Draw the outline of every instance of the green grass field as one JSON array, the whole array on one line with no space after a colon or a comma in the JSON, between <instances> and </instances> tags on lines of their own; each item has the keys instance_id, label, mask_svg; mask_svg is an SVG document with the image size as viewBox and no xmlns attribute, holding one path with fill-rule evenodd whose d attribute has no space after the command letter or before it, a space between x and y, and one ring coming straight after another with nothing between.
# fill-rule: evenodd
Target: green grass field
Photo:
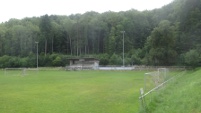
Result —
<instances>
[{"instance_id":1,"label":"green grass field","mask_svg":"<svg viewBox=\"0 0 201 113\"><path fill-rule=\"evenodd\" d=\"M143 76L145 72L141 71L46 71L32 72L26 71L27 75L22 77L19 73L21 72L16 72L16 75L9 75L8 72L5 76L3 71L0 71L0 113L135 113L139 111L139 90L143 85Z\"/></svg>"}]
</instances>

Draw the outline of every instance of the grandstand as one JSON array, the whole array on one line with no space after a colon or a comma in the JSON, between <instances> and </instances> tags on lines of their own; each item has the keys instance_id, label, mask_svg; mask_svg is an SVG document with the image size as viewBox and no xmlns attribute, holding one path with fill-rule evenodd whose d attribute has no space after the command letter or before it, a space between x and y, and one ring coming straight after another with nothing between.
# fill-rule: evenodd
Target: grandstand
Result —
<instances>
[{"instance_id":1,"label":"grandstand","mask_svg":"<svg viewBox=\"0 0 201 113\"><path fill-rule=\"evenodd\" d=\"M99 67L99 60L94 58L72 58L74 59L69 59L70 63L70 65L65 68L68 70L92 70L90 69L97 70Z\"/></svg>"}]
</instances>

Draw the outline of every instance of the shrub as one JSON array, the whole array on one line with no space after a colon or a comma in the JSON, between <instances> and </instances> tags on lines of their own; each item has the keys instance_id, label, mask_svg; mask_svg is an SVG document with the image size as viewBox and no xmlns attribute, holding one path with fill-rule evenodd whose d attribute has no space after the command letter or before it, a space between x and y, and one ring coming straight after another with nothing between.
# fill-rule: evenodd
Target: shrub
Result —
<instances>
[{"instance_id":1,"label":"shrub","mask_svg":"<svg viewBox=\"0 0 201 113\"><path fill-rule=\"evenodd\" d=\"M188 51L185 55L185 62L187 65L195 67L199 65L200 59L199 53L195 50L192 50Z\"/></svg>"}]
</instances>

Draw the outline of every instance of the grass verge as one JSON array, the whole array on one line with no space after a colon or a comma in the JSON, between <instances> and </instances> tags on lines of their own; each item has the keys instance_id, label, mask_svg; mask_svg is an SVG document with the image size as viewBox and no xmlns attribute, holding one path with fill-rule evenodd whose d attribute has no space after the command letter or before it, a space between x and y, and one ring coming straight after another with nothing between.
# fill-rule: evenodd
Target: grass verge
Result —
<instances>
[{"instance_id":1,"label":"grass verge","mask_svg":"<svg viewBox=\"0 0 201 113\"><path fill-rule=\"evenodd\" d=\"M201 90L201 69L196 69L198 70L189 71L183 75L181 76L176 77L174 80L167 84L168 85L164 88L160 89L160 93L155 93L152 100L148 105L147 108L146 113L201 113Z\"/></svg>"}]
</instances>

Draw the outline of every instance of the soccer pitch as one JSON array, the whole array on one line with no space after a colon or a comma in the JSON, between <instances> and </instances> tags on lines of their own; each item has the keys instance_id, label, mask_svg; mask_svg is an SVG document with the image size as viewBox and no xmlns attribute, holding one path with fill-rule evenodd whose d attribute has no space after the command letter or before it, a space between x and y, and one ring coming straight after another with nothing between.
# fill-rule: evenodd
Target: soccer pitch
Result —
<instances>
[{"instance_id":1,"label":"soccer pitch","mask_svg":"<svg viewBox=\"0 0 201 113\"><path fill-rule=\"evenodd\" d=\"M39 71L25 72L28 74L25 76L4 74L4 71L0 71L0 113L135 113L139 111L139 102L138 98L140 94L139 93L139 88L143 87L144 81L144 75L145 71Z\"/></svg>"}]
</instances>

